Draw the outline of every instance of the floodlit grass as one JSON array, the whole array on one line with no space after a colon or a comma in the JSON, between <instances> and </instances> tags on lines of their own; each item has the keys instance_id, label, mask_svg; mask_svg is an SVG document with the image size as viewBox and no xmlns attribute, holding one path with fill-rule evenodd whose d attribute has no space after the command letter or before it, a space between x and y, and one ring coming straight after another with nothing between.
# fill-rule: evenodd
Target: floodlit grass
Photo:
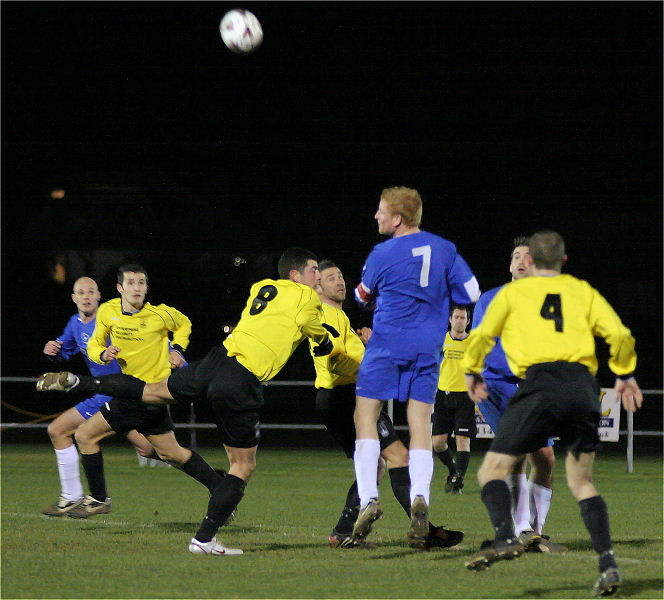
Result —
<instances>
[{"instance_id":1,"label":"floodlit grass","mask_svg":"<svg viewBox=\"0 0 664 600\"><path fill-rule=\"evenodd\" d=\"M545 530L557 541L571 547L567 556L528 554L516 561L498 563L486 572L472 573L462 563L492 533L474 476L481 455L474 452L463 496L443 494L444 475L438 464L433 487L431 521L464 530L467 536L459 548L422 553L409 549L404 540L408 521L393 497L386 477L380 487L385 516L377 522L370 539L378 545L374 550L331 550L326 538L335 523L353 477L352 463L339 452L324 450L259 450L259 468L249 486L234 524L221 530L220 537L227 546L244 548L243 557L191 556L186 547L206 510L208 491L178 470L139 468L132 448L108 445L104 450L109 493L113 499L113 513L81 521L65 517L54 519L39 515L42 507L58 498L59 486L53 451L48 446L2 445L2 598L588 598L597 573L596 560L580 517L578 507L565 486L561 460L558 465L553 504ZM621 597L662 598L662 466L660 457L637 458L634 474L627 474L624 457L599 456L595 480L609 506L614 547L624 581ZM225 458L219 449L203 448L199 452L215 466L226 466Z\"/></svg>"}]
</instances>

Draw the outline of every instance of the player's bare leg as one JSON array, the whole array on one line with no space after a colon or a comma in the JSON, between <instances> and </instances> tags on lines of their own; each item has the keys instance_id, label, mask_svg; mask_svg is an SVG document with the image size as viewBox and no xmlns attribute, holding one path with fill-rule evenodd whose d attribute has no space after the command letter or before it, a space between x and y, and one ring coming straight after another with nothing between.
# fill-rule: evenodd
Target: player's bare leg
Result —
<instances>
[{"instance_id":1,"label":"player's bare leg","mask_svg":"<svg viewBox=\"0 0 664 600\"><path fill-rule=\"evenodd\" d=\"M576 455L570 451L566 458L566 475L569 488L579 504L583 521L590 535L592 545L599 558L599 568L600 574L593 587L593 595L600 596L609 596L617 592L621 584L621 580L613 553L609 525L609 518L606 504L599 494L592 481L592 469L594 458L594 452L580 453Z\"/></svg>"},{"instance_id":2,"label":"player's bare leg","mask_svg":"<svg viewBox=\"0 0 664 600\"><path fill-rule=\"evenodd\" d=\"M220 484L214 491L210 499L207 512L196 534L191 540L189 546L189 551L196 554L228 555L242 554L242 550L227 548L218 542L215 537L218 530L227 521L242 499L247 482L256 468L256 456L257 446L246 448L240 448L224 445L229 461L229 471Z\"/></svg>"}]
</instances>

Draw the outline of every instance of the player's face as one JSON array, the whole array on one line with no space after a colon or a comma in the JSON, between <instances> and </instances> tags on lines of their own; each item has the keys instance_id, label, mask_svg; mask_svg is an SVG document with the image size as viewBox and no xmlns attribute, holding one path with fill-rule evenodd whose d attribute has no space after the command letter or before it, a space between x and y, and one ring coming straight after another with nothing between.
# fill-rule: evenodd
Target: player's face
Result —
<instances>
[{"instance_id":1,"label":"player's face","mask_svg":"<svg viewBox=\"0 0 664 600\"><path fill-rule=\"evenodd\" d=\"M468 315L466 310L455 309L452 314L450 318L450 322L452 331L458 334L464 333L469 322Z\"/></svg>"},{"instance_id":2,"label":"player's face","mask_svg":"<svg viewBox=\"0 0 664 600\"><path fill-rule=\"evenodd\" d=\"M397 223L395 221L398 219L399 215L395 215L389 211L389 207L385 201L381 199L379 205L378 209L374 216L374 217L378 224L378 230L380 234L387 235L392 235L395 231Z\"/></svg>"},{"instance_id":3,"label":"player's face","mask_svg":"<svg viewBox=\"0 0 664 600\"><path fill-rule=\"evenodd\" d=\"M310 287L316 289L320 282L321 278L317 262L311 259L310 258L302 272L294 270L290 272L293 274L292 279L296 282Z\"/></svg>"},{"instance_id":4,"label":"player's face","mask_svg":"<svg viewBox=\"0 0 664 600\"><path fill-rule=\"evenodd\" d=\"M331 267L320 272L321 277L320 286L322 293L328 298L333 301L342 303L346 297L346 287L344 278L341 271L336 267Z\"/></svg>"},{"instance_id":5,"label":"player's face","mask_svg":"<svg viewBox=\"0 0 664 600\"><path fill-rule=\"evenodd\" d=\"M512 258L510 264L510 272L512 276L512 280L517 280L525 277L529 275L530 269L532 262L528 246L517 246L512 253Z\"/></svg>"},{"instance_id":6,"label":"player's face","mask_svg":"<svg viewBox=\"0 0 664 600\"><path fill-rule=\"evenodd\" d=\"M148 288L146 275L144 273L126 272L123 275L123 284L117 284L117 288L122 298L123 304L127 304L135 308L140 309L143 305Z\"/></svg>"},{"instance_id":7,"label":"player's face","mask_svg":"<svg viewBox=\"0 0 664 600\"><path fill-rule=\"evenodd\" d=\"M100 294L98 290L97 285L91 278L81 278L75 282L72 295L72 299L76 305L79 312L88 317L94 315L98 307L100 299Z\"/></svg>"}]
</instances>

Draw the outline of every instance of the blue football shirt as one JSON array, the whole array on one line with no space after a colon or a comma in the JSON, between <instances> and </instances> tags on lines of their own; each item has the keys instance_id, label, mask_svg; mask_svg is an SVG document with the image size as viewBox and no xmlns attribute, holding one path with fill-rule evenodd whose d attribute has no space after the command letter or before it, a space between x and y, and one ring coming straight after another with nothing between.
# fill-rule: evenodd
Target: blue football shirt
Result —
<instances>
[{"instance_id":1,"label":"blue football shirt","mask_svg":"<svg viewBox=\"0 0 664 600\"><path fill-rule=\"evenodd\" d=\"M418 354L440 353L447 328L450 302L467 305L476 302L480 293L477 281L466 262L458 253L454 244L440 236L424 231L392 238L375 246L367 259L363 270L361 282L355 292L356 298L360 304L366 305L369 298L375 300L375 310L373 320L373 334L368 344L379 344L390 351L391 357L408 359Z\"/></svg>"},{"instance_id":2,"label":"blue football shirt","mask_svg":"<svg viewBox=\"0 0 664 600\"><path fill-rule=\"evenodd\" d=\"M88 341L92 335L95 325L95 318L87 323L83 323L77 313L71 317L66 325L63 334L56 339L63 344L57 356L49 358L59 362L68 360L80 352L84 359L91 374L96 377L121 372L120 365L114 360L105 365L100 365L88 359L87 348Z\"/></svg>"},{"instance_id":3,"label":"blue football shirt","mask_svg":"<svg viewBox=\"0 0 664 600\"><path fill-rule=\"evenodd\" d=\"M513 373L508 365L504 350L499 337L496 337L496 344L486 357L484 363L484 369L482 374L485 379L504 379L510 382L516 382L520 380ZM504 286L499 286L486 292L482 293L473 311L472 327L473 329L479 326L490 303L497 294Z\"/></svg>"}]
</instances>

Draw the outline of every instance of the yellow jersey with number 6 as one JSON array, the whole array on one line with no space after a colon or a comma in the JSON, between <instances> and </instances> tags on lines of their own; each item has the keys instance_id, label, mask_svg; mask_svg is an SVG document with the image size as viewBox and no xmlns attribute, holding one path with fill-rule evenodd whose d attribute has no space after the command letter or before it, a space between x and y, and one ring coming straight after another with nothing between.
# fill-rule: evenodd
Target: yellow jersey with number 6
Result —
<instances>
[{"instance_id":1,"label":"yellow jersey with number 6","mask_svg":"<svg viewBox=\"0 0 664 600\"><path fill-rule=\"evenodd\" d=\"M555 276L532 276L508 283L497 294L489 305L482 321L471 333L463 364L466 373L480 373L484 359L495 343L495 338L500 337L510 369L519 377L524 378L527 368L533 364L561 361L584 364L594 376L598 367L594 336L604 337L610 348L609 368L617 375L631 374L636 368L636 356L633 337L608 302L586 282L567 274Z\"/></svg>"},{"instance_id":2,"label":"yellow jersey with number 6","mask_svg":"<svg viewBox=\"0 0 664 600\"><path fill-rule=\"evenodd\" d=\"M284 279L264 279L254 284L251 289L249 298L236 327L223 343L229 356L235 356L238 362L251 372L261 381L272 379L282 368L300 343L308 336L316 345L325 339L327 332L321 325L322 314L321 301L316 291L310 287Z\"/></svg>"}]
</instances>

